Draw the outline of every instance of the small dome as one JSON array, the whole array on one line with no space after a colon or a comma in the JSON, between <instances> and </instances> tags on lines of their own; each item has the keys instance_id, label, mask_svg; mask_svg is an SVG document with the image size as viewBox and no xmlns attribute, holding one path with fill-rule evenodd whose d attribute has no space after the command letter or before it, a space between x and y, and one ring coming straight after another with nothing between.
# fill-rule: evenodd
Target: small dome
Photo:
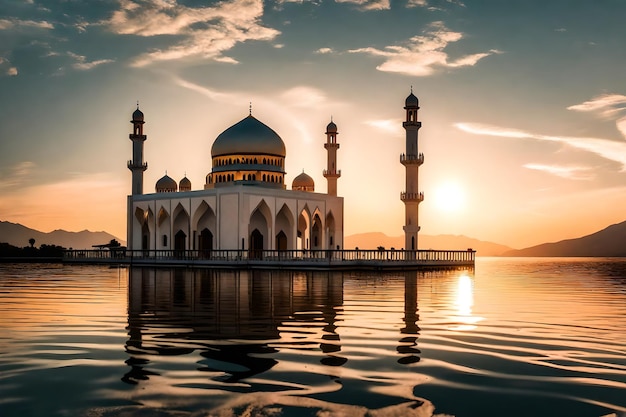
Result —
<instances>
[{"instance_id":1,"label":"small dome","mask_svg":"<svg viewBox=\"0 0 626 417\"><path fill-rule=\"evenodd\" d=\"M419 107L419 102L417 97L411 92L409 96L406 99L405 103L405 107Z\"/></svg>"},{"instance_id":2,"label":"small dome","mask_svg":"<svg viewBox=\"0 0 626 417\"><path fill-rule=\"evenodd\" d=\"M295 177L292 183L292 190L303 191L314 191L314 179L305 173L303 172L296 177Z\"/></svg>"},{"instance_id":3,"label":"small dome","mask_svg":"<svg viewBox=\"0 0 626 417\"><path fill-rule=\"evenodd\" d=\"M178 188L177 185L176 181L170 177L166 174L166 175L159 179L156 184L155 188L157 193L166 192L176 192Z\"/></svg>"},{"instance_id":4,"label":"small dome","mask_svg":"<svg viewBox=\"0 0 626 417\"><path fill-rule=\"evenodd\" d=\"M325 133L337 133L337 127L335 123L331 120L331 121L327 126L326 130L327 132Z\"/></svg>"},{"instance_id":5,"label":"small dome","mask_svg":"<svg viewBox=\"0 0 626 417\"><path fill-rule=\"evenodd\" d=\"M184 178L180 180L179 185L179 191L191 191L191 181L185 176Z\"/></svg>"},{"instance_id":6,"label":"small dome","mask_svg":"<svg viewBox=\"0 0 626 417\"><path fill-rule=\"evenodd\" d=\"M139 121L143 122L144 120L144 116L143 112L140 111L138 107L137 108L133 113L132 117L132 121Z\"/></svg>"},{"instance_id":7,"label":"small dome","mask_svg":"<svg viewBox=\"0 0 626 417\"><path fill-rule=\"evenodd\" d=\"M276 132L266 125L261 122L251 115L250 115L223 132L217 137L212 146L211 153L212 157L235 154L260 154L273 155L282 157L286 157L286 150L284 142Z\"/></svg>"}]
</instances>

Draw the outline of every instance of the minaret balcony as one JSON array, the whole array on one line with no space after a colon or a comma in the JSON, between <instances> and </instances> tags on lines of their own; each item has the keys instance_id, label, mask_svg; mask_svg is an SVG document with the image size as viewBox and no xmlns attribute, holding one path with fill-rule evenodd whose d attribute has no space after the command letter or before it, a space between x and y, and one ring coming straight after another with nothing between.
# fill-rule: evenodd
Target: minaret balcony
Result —
<instances>
[{"instance_id":1,"label":"minaret balcony","mask_svg":"<svg viewBox=\"0 0 626 417\"><path fill-rule=\"evenodd\" d=\"M146 170L148 166L147 162L136 164L134 164L132 160L129 160L127 164L128 168L131 170L140 170L144 171Z\"/></svg>"},{"instance_id":2,"label":"minaret balcony","mask_svg":"<svg viewBox=\"0 0 626 417\"><path fill-rule=\"evenodd\" d=\"M341 170L323 170L323 176L327 178L330 177L340 177L341 175Z\"/></svg>"},{"instance_id":3,"label":"minaret balcony","mask_svg":"<svg viewBox=\"0 0 626 417\"><path fill-rule=\"evenodd\" d=\"M400 197L400 199L404 202L415 202L419 203L423 201L424 199L424 192L414 193L401 192Z\"/></svg>"},{"instance_id":4,"label":"minaret balcony","mask_svg":"<svg viewBox=\"0 0 626 417\"><path fill-rule=\"evenodd\" d=\"M328 142L324 143L324 148L327 149L338 149L340 148L340 144L336 142Z\"/></svg>"},{"instance_id":5,"label":"minaret balcony","mask_svg":"<svg viewBox=\"0 0 626 417\"><path fill-rule=\"evenodd\" d=\"M421 166L424 162L424 155L425 154L421 153L418 155L409 155L401 154L400 157L400 163L406 166L407 165L416 165Z\"/></svg>"}]
</instances>

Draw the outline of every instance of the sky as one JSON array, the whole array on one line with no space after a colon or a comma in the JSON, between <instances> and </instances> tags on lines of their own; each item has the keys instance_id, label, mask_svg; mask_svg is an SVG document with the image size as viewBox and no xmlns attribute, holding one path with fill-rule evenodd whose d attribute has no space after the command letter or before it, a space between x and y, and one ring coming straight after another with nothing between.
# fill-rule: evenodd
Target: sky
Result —
<instances>
[{"instance_id":1,"label":"sky","mask_svg":"<svg viewBox=\"0 0 626 417\"><path fill-rule=\"evenodd\" d=\"M404 152L404 100L412 90L420 102L419 150L426 158L420 169L420 187L426 198L420 205L420 233L465 235L518 248L585 235L626 219L626 24L626 2L619 0L507 0L305 0L293 1L227 0L219 2L192 0L119 0L83 1L3 0L0 4L0 220L15 222L46 232L56 229L106 231L124 240L126 236L126 196L130 193L131 115L138 103L146 119L144 192L150 192L165 173L177 180L187 176L195 189L201 189L211 168L210 146L222 131L247 116L251 102L253 115L274 129L286 143L286 185L303 170L315 179L317 192L326 192L324 130L332 116L339 130L338 191L345 201L344 235L377 231L392 236L402 235L404 171L398 156Z\"/></svg>"}]
</instances>

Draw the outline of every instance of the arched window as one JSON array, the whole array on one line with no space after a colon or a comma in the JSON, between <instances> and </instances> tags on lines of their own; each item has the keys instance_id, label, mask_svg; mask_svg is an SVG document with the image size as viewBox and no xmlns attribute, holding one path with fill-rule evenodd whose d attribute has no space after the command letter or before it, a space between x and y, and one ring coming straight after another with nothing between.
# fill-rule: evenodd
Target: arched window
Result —
<instances>
[{"instance_id":1,"label":"arched window","mask_svg":"<svg viewBox=\"0 0 626 417\"><path fill-rule=\"evenodd\" d=\"M266 179L266 175L264 173L262 179L265 183Z\"/></svg>"},{"instance_id":2,"label":"arched window","mask_svg":"<svg viewBox=\"0 0 626 417\"><path fill-rule=\"evenodd\" d=\"M167 240L167 235L163 235L162 238L163 247L167 247L167 243L168 239Z\"/></svg>"},{"instance_id":3,"label":"arched window","mask_svg":"<svg viewBox=\"0 0 626 417\"><path fill-rule=\"evenodd\" d=\"M253 174L253 180L256 181L256 174Z\"/></svg>"},{"instance_id":4,"label":"arched window","mask_svg":"<svg viewBox=\"0 0 626 417\"><path fill-rule=\"evenodd\" d=\"M254 158L254 164L255 164L259 163L257 162L257 158Z\"/></svg>"}]
</instances>

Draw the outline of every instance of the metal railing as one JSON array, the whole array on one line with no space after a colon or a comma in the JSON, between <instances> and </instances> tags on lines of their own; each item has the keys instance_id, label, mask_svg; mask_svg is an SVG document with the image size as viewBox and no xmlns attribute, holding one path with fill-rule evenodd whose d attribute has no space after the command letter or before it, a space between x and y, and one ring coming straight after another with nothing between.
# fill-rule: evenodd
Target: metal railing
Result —
<instances>
[{"instance_id":1,"label":"metal railing","mask_svg":"<svg viewBox=\"0 0 626 417\"><path fill-rule=\"evenodd\" d=\"M471 249L465 250L396 250L392 249L344 250L213 250L209 251L193 250L130 250L126 249L108 250L69 250L64 252L64 260L71 261L105 260L122 262L145 261L170 261L217 262L232 263L253 261L258 262L296 262L300 261L334 263L357 261L376 263L405 263L465 265L475 263L475 251Z\"/></svg>"}]
</instances>

